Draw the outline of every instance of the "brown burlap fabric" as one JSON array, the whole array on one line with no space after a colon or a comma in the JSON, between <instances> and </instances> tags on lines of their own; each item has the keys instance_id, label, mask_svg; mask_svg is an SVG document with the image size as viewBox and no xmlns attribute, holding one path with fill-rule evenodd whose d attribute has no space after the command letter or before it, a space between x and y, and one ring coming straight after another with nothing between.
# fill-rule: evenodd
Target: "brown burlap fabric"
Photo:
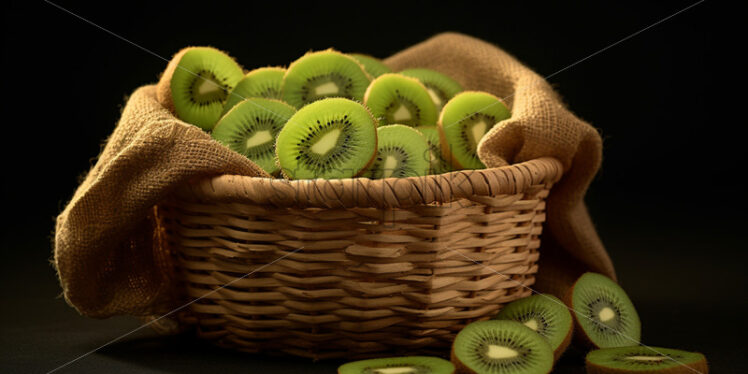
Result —
<instances>
[{"instance_id":1,"label":"brown burlap fabric","mask_svg":"<svg viewBox=\"0 0 748 374\"><path fill-rule=\"evenodd\" d=\"M97 161L57 220L54 255L55 263L66 300L82 314L93 317L106 317L118 314L128 314L144 316L165 313L178 306L171 263L171 254L159 245L158 232L154 228L153 207L176 188L192 179L218 174L237 174L251 176L267 176L262 170L242 156L222 146L200 129L177 119L157 101L155 86L144 86L135 91L129 99L118 124ZM467 89L487 91L505 99L512 110L512 118L494 127L479 147L480 156L487 166L494 167L550 155L560 160L565 168L565 176L553 189L548 201L547 223L542 242L537 288L560 295L580 272L590 270L614 276L613 267L586 211L583 196L601 161L601 138L595 129L569 112L548 84L539 76L497 47L464 35L446 32L384 60L396 71L412 67L431 68L451 75Z\"/></svg>"}]
</instances>

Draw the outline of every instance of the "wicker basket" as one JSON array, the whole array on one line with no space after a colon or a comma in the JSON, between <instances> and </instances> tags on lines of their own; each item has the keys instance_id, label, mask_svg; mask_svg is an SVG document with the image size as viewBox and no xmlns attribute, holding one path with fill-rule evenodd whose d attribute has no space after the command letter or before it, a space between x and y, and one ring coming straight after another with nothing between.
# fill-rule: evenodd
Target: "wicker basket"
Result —
<instances>
[{"instance_id":1,"label":"wicker basket","mask_svg":"<svg viewBox=\"0 0 748 374\"><path fill-rule=\"evenodd\" d=\"M414 178L374 180L364 179L296 181L223 175L185 185L160 207L166 240L177 256L177 274L183 282L190 303L179 316L180 323L195 326L198 335L221 346L252 352L282 353L319 359L339 357L354 358L417 353L446 354L455 334L468 322L490 318L506 303L531 294L526 286L534 283L546 199L552 184L561 177L562 165L554 159L544 158L505 167Z\"/></svg>"}]
</instances>

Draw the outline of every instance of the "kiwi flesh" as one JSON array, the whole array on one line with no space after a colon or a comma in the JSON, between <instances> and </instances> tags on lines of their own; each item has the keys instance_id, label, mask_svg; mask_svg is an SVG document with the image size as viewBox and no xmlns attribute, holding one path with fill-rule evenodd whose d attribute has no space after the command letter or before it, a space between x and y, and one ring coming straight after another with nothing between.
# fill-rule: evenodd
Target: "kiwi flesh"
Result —
<instances>
[{"instance_id":1,"label":"kiwi flesh","mask_svg":"<svg viewBox=\"0 0 748 374\"><path fill-rule=\"evenodd\" d=\"M355 59L332 49L308 53L295 61L289 66L283 79L281 90L283 100L295 107L300 108L314 101L328 97L341 97L358 101L362 100L365 92L371 80L371 76L365 71L363 66Z\"/></svg>"},{"instance_id":2,"label":"kiwi flesh","mask_svg":"<svg viewBox=\"0 0 748 374\"><path fill-rule=\"evenodd\" d=\"M491 320L470 323L458 333L453 343L451 356L458 373L513 374L545 374L550 372L554 362L552 349L547 340L528 327L516 321L502 320Z\"/></svg>"},{"instance_id":3,"label":"kiwi flesh","mask_svg":"<svg viewBox=\"0 0 748 374\"><path fill-rule=\"evenodd\" d=\"M229 94L224 105L222 115L228 112L234 106L243 100L250 98L257 97L273 99L281 99L280 91L283 78L286 69L278 67L266 67L253 70L248 73L237 83L235 87Z\"/></svg>"},{"instance_id":4,"label":"kiwi flesh","mask_svg":"<svg viewBox=\"0 0 748 374\"><path fill-rule=\"evenodd\" d=\"M375 78L368 87L364 96L364 102L370 109L379 122L381 126L392 124L401 124L414 127L421 126L432 126L436 124L438 113L424 85L420 83L417 79L398 74L388 73Z\"/></svg>"},{"instance_id":5,"label":"kiwi flesh","mask_svg":"<svg viewBox=\"0 0 748 374\"><path fill-rule=\"evenodd\" d=\"M509 109L499 98L486 92L466 91L456 95L442 109L438 124L443 155L452 162L453 167L461 169L481 169L486 167L477 156L477 146L485 134L495 125L499 122L510 117Z\"/></svg>"},{"instance_id":6,"label":"kiwi flesh","mask_svg":"<svg viewBox=\"0 0 748 374\"><path fill-rule=\"evenodd\" d=\"M223 52L211 47L188 47L178 52L169 63L161 77L157 86L157 98L160 103L177 115L181 120L195 125L205 130L211 130L222 114L223 106L228 94L242 78L244 74L242 68L229 56Z\"/></svg>"},{"instance_id":7,"label":"kiwi flesh","mask_svg":"<svg viewBox=\"0 0 748 374\"><path fill-rule=\"evenodd\" d=\"M432 126L418 126L416 129L423 134L427 141L429 146L429 151L430 165L429 174L436 175L448 172L452 170L450 164L442 155L440 144L439 133L436 127Z\"/></svg>"},{"instance_id":8,"label":"kiwi flesh","mask_svg":"<svg viewBox=\"0 0 748 374\"><path fill-rule=\"evenodd\" d=\"M439 111L448 101L463 90L463 87L453 79L446 75L434 70L421 68L401 70L400 74L412 77L418 79L427 89L435 105Z\"/></svg>"},{"instance_id":9,"label":"kiwi flesh","mask_svg":"<svg viewBox=\"0 0 748 374\"><path fill-rule=\"evenodd\" d=\"M357 53L351 53L350 56L354 58L363 65L365 69L371 76L375 78L383 74L392 72L392 70L378 59L374 57L368 55Z\"/></svg>"},{"instance_id":10,"label":"kiwi flesh","mask_svg":"<svg viewBox=\"0 0 748 374\"><path fill-rule=\"evenodd\" d=\"M233 107L229 112L220 119L211 133L213 138L240 154L244 155L270 174L276 174L279 170L275 160L275 141L278 134L287 121L296 112L295 108L279 100L260 98L251 98L241 102Z\"/></svg>"},{"instance_id":11,"label":"kiwi flesh","mask_svg":"<svg viewBox=\"0 0 748 374\"><path fill-rule=\"evenodd\" d=\"M556 361L566 349L570 343L574 326L572 317L566 305L559 299L553 295L545 294L538 294L517 300L509 304L502 308L495 318L501 320L513 320L521 323L535 331L542 336L546 338L554 351L554 357Z\"/></svg>"},{"instance_id":12,"label":"kiwi flesh","mask_svg":"<svg viewBox=\"0 0 748 374\"><path fill-rule=\"evenodd\" d=\"M393 125L381 126L377 128L377 154L374 161L363 175L370 178L409 177L426 175L430 167L429 148L427 140L420 132L409 126L397 124Z\"/></svg>"},{"instance_id":13,"label":"kiwi flesh","mask_svg":"<svg viewBox=\"0 0 748 374\"><path fill-rule=\"evenodd\" d=\"M451 374L455 372L455 366L450 362L439 357L419 356L407 356L405 357L399 357L383 358L364 360L347 363L338 368L338 374Z\"/></svg>"},{"instance_id":14,"label":"kiwi flesh","mask_svg":"<svg viewBox=\"0 0 748 374\"><path fill-rule=\"evenodd\" d=\"M369 111L359 103L345 98L327 98L305 106L296 112L288 121L278 135L276 143L276 155L283 175L290 179L303 179L320 178L329 179L353 177L361 173L373 161L377 148L376 121Z\"/></svg>"},{"instance_id":15,"label":"kiwi flesh","mask_svg":"<svg viewBox=\"0 0 748 374\"><path fill-rule=\"evenodd\" d=\"M592 374L622 374L635 373L690 374L697 373L708 374L708 366L705 356L697 352L689 352L675 349L655 347L633 346L629 347L608 348L590 351L586 356L586 372Z\"/></svg>"},{"instance_id":16,"label":"kiwi flesh","mask_svg":"<svg viewBox=\"0 0 748 374\"><path fill-rule=\"evenodd\" d=\"M606 276L596 273L588 272L579 277L567 294L565 301L571 309L576 324L578 341L597 348L608 348L638 345L641 335L641 326L639 317L633 304L623 289L615 282Z\"/></svg>"}]
</instances>

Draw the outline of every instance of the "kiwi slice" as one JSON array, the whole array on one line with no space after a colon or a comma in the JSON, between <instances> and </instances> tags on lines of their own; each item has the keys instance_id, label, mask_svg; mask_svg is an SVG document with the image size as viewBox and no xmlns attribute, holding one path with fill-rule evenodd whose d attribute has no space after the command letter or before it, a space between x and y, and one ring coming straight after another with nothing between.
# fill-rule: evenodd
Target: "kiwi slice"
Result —
<instances>
[{"instance_id":1,"label":"kiwi slice","mask_svg":"<svg viewBox=\"0 0 748 374\"><path fill-rule=\"evenodd\" d=\"M415 128L424 135L429 145L429 151L430 165L429 174L440 174L448 172L452 170L447 160L443 157L440 144L439 133L436 127L430 126L420 126Z\"/></svg>"},{"instance_id":2,"label":"kiwi slice","mask_svg":"<svg viewBox=\"0 0 748 374\"><path fill-rule=\"evenodd\" d=\"M288 121L278 135L276 146L276 153L282 172L287 178L296 179L324 178L329 179L353 177L359 174L373 161L377 148L376 121L366 108L358 102L342 98L328 98L310 104L297 111Z\"/></svg>"},{"instance_id":3,"label":"kiwi slice","mask_svg":"<svg viewBox=\"0 0 748 374\"><path fill-rule=\"evenodd\" d=\"M212 47L188 47L177 53L169 63L157 86L157 99L167 108L177 115L182 120L207 130L211 130L220 117L222 112L224 102L229 93L242 78L244 74L241 67L228 55Z\"/></svg>"},{"instance_id":4,"label":"kiwi slice","mask_svg":"<svg viewBox=\"0 0 748 374\"><path fill-rule=\"evenodd\" d=\"M244 155L270 174L280 171L275 161L275 140L282 127L296 111L292 106L278 100L259 98L251 98L241 102L235 106L224 116L220 119L211 133L212 137L238 153Z\"/></svg>"},{"instance_id":5,"label":"kiwi slice","mask_svg":"<svg viewBox=\"0 0 748 374\"><path fill-rule=\"evenodd\" d=\"M380 126L377 130L377 154L372 164L363 175L370 178L408 177L425 175L428 171L430 166L429 147L427 140L420 132L409 126L396 124L394 125Z\"/></svg>"},{"instance_id":6,"label":"kiwi slice","mask_svg":"<svg viewBox=\"0 0 748 374\"><path fill-rule=\"evenodd\" d=\"M392 70L378 59L374 57L368 55L356 53L352 53L348 55L350 55L363 65L367 73L368 73L373 77L377 77L383 74L392 72Z\"/></svg>"},{"instance_id":7,"label":"kiwi slice","mask_svg":"<svg viewBox=\"0 0 748 374\"><path fill-rule=\"evenodd\" d=\"M630 347L622 347L593 350L586 355L586 372L592 374L600 374L617 373L621 374L632 373L658 373L679 374L708 373L708 365L704 355L696 352L690 352L674 349L654 347L634 346Z\"/></svg>"},{"instance_id":8,"label":"kiwi slice","mask_svg":"<svg viewBox=\"0 0 748 374\"><path fill-rule=\"evenodd\" d=\"M592 345L597 348L608 348L637 345L641 334L640 320L632 302L624 291L619 285L609 278L600 274L588 272L582 275L574 284L567 295L566 302L571 307L581 340Z\"/></svg>"},{"instance_id":9,"label":"kiwi slice","mask_svg":"<svg viewBox=\"0 0 748 374\"><path fill-rule=\"evenodd\" d=\"M399 124L411 126L432 126L436 124L438 113L424 85L416 79L398 74L387 73L380 76L371 82L365 93L364 102L379 121L380 125Z\"/></svg>"},{"instance_id":10,"label":"kiwi slice","mask_svg":"<svg viewBox=\"0 0 748 374\"><path fill-rule=\"evenodd\" d=\"M462 86L457 82L448 76L434 70L422 68L417 68L413 69L407 69L400 72L401 74L418 79L427 89L438 111L452 98L463 90Z\"/></svg>"},{"instance_id":11,"label":"kiwi slice","mask_svg":"<svg viewBox=\"0 0 748 374\"><path fill-rule=\"evenodd\" d=\"M362 99L371 79L370 75L366 73L363 66L355 59L329 48L328 50L307 53L290 65L284 77L281 89L283 100L298 108L315 101L327 97L342 97L358 101Z\"/></svg>"},{"instance_id":12,"label":"kiwi slice","mask_svg":"<svg viewBox=\"0 0 748 374\"><path fill-rule=\"evenodd\" d=\"M495 125L499 122L510 117L509 108L497 97L485 92L465 91L452 98L442 109L438 124L443 155L450 160L455 168L464 169L481 169L486 167L478 157L476 152L478 144L484 135Z\"/></svg>"},{"instance_id":13,"label":"kiwi slice","mask_svg":"<svg viewBox=\"0 0 748 374\"><path fill-rule=\"evenodd\" d=\"M459 332L453 343L452 350L452 361L460 373L513 374L544 374L550 372L554 362L552 349L547 340L528 327L516 321L502 320L491 320L471 323Z\"/></svg>"},{"instance_id":14,"label":"kiwi slice","mask_svg":"<svg viewBox=\"0 0 748 374\"><path fill-rule=\"evenodd\" d=\"M347 363L338 368L338 374L451 374L455 372L455 367L451 362L437 357L421 356L410 356L408 357L397 357L373 359L364 360Z\"/></svg>"},{"instance_id":15,"label":"kiwi slice","mask_svg":"<svg viewBox=\"0 0 748 374\"><path fill-rule=\"evenodd\" d=\"M501 320L513 320L521 323L535 331L542 336L546 338L554 351L554 358L557 360L568 346L571 340L574 325L572 317L566 305L560 300L553 295L545 294L538 294L515 301L505 306L498 314L495 318Z\"/></svg>"},{"instance_id":16,"label":"kiwi slice","mask_svg":"<svg viewBox=\"0 0 748 374\"><path fill-rule=\"evenodd\" d=\"M283 78L286 70L279 67L266 67L253 70L248 73L237 83L235 87L229 94L224 105L222 115L228 112L234 106L243 100L254 97L258 97L274 99L281 99L280 91Z\"/></svg>"}]
</instances>

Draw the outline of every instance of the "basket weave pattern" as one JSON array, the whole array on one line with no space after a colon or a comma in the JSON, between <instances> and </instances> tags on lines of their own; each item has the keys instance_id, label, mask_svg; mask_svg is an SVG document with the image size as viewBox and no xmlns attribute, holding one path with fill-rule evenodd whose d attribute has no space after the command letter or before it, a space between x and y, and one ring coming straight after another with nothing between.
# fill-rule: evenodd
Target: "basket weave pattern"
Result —
<instances>
[{"instance_id":1,"label":"basket weave pattern","mask_svg":"<svg viewBox=\"0 0 748 374\"><path fill-rule=\"evenodd\" d=\"M291 181L223 175L185 185L160 207L167 241L176 253L177 275L183 282L187 300L194 300L179 317L182 324L195 326L199 336L226 347L255 352L283 353L319 359L339 357L356 358L395 353L445 353L457 332L468 322L490 318L506 303L529 295L536 271L546 198L553 183L561 177L561 164L554 159L544 158L506 167L415 178L375 180L361 178L344 180Z\"/></svg>"}]
</instances>

